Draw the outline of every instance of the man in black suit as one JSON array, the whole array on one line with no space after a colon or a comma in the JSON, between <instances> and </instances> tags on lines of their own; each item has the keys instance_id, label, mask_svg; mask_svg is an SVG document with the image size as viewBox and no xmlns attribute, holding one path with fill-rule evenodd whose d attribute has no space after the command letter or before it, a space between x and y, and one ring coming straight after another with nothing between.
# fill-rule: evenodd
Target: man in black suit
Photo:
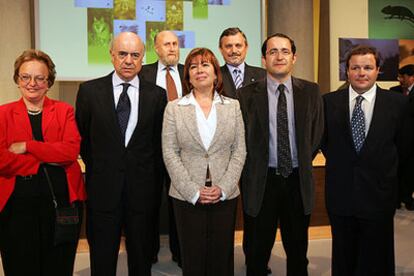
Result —
<instances>
[{"instance_id":1,"label":"man in black suit","mask_svg":"<svg viewBox=\"0 0 414 276\"><path fill-rule=\"evenodd\" d=\"M158 61L144 66L139 74L140 78L153 83L167 90L168 100L173 100L178 97L182 97L182 82L184 75L183 71L184 67L182 64L179 64L179 43L177 35L174 32L166 30L157 34L154 39L155 51L158 57ZM159 192L159 200L158 207L155 214L155 219L157 223L156 231L154 233L154 250L153 263L157 262L158 258L157 256L160 248L160 243L159 222L161 198L164 193L168 201L167 202L169 225L169 245L172 256L172 260L177 263L181 268L181 257L174 213L172 205L172 199L167 195L170 187L170 180L166 170L164 170L162 180L163 185L159 185L165 187L166 193ZM169 91L167 83L168 83L167 68L173 80L173 84L175 85L176 93Z\"/></svg>"},{"instance_id":2,"label":"man in black suit","mask_svg":"<svg viewBox=\"0 0 414 276\"><path fill-rule=\"evenodd\" d=\"M412 153L407 161L402 164L400 164L399 183L397 206L397 208L401 208L401 203L404 203L405 208L408 210L414 210L414 201L412 196L414 189L414 172L413 168L414 164L414 153ZM395 86L390 88L390 90L400 93L403 95L408 97L410 104L410 113L413 118L414 116L414 64L410 64L402 67L398 70L398 79L401 85Z\"/></svg>"},{"instance_id":3,"label":"man in black suit","mask_svg":"<svg viewBox=\"0 0 414 276\"><path fill-rule=\"evenodd\" d=\"M408 114L408 100L401 95L381 89L375 84L379 71L379 57L375 48L361 45L351 50L346 62L347 72L351 87L324 95L325 117L325 133L321 148L326 158L326 205L331 225L332 237L332 276L372 275L381 276L395 275L394 259L393 220L398 181L398 165L410 150L411 132L410 118Z\"/></svg>"},{"instance_id":4,"label":"man in black suit","mask_svg":"<svg viewBox=\"0 0 414 276\"><path fill-rule=\"evenodd\" d=\"M400 83L400 85L396 86L390 88L390 90L402 93L404 95L413 97L414 91L414 64L409 64L402 67L398 70L398 80Z\"/></svg>"},{"instance_id":5,"label":"man in black suit","mask_svg":"<svg viewBox=\"0 0 414 276\"><path fill-rule=\"evenodd\" d=\"M155 85L138 78L144 52L144 45L139 37L134 33L124 32L115 37L111 45L110 54L115 71L104 77L89 81L80 85L76 103L76 118L82 138L81 155L86 166L87 210L87 235L90 251L91 275L116 275L116 268L122 230L125 235L129 275L151 275L151 264L153 249L152 239L155 225L153 215L159 195L159 172L162 167L161 142L161 133L163 113L166 103L165 91Z\"/></svg>"},{"instance_id":6,"label":"man in black suit","mask_svg":"<svg viewBox=\"0 0 414 276\"><path fill-rule=\"evenodd\" d=\"M223 80L223 94L234 99L236 96L236 90L251 83L265 78L266 72L263 68L251 66L245 63L245 60L248 48L248 43L245 35L238 27L233 27L224 30L220 36L219 43L219 49L226 63L226 64L220 67Z\"/></svg>"},{"instance_id":7,"label":"man in black suit","mask_svg":"<svg viewBox=\"0 0 414 276\"><path fill-rule=\"evenodd\" d=\"M240 89L237 94L239 99L246 131L247 158L242 175L241 184L245 225L247 275L267 275L266 268L275 239L278 224L280 225L282 240L287 257L287 275L307 275L307 253L309 221L314 199L314 188L312 176L312 160L318 148L323 129L323 107L318 84L291 76L296 57L296 47L293 40L284 34L277 33L267 38L262 47L262 60L266 67L267 77Z\"/></svg>"}]
</instances>

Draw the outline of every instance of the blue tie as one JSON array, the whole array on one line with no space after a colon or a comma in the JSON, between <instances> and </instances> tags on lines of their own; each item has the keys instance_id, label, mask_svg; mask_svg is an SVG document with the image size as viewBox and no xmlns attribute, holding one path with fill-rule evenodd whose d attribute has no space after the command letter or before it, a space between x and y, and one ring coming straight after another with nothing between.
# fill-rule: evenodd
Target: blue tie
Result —
<instances>
[{"instance_id":1,"label":"blue tie","mask_svg":"<svg viewBox=\"0 0 414 276\"><path fill-rule=\"evenodd\" d=\"M357 96L354 108L352 115L351 121L352 135L355 148L356 152L359 153L363 145L365 138L365 118L364 113L361 107L361 104L364 99L362 96Z\"/></svg>"},{"instance_id":2,"label":"blue tie","mask_svg":"<svg viewBox=\"0 0 414 276\"><path fill-rule=\"evenodd\" d=\"M234 69L233 73L235 76L234 80L235 86L236 89L240 88L242 85L241 70L237 68L235 69Z\"/></svg>"},{"instance_id":3,"label":"blue tie","mask_svg":"<svg viewBox=\"0 0 414 276\"><path fill-rule=\"evenodd\" d=\"M129 83L122 83L123 89L118 101L117 108L116 106L116 111L121 132L124 139L125 139L125 135L128 123L130 113L131 109L131 104L127 91L130 85Z\"/></svg>"}]
</instances>

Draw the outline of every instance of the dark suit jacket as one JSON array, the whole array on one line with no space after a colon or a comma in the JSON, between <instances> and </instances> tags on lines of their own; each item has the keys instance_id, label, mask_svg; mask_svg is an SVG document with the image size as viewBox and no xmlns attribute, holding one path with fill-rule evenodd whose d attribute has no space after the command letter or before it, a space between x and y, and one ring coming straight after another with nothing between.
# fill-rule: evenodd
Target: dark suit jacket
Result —
<instances>
[{"instance_id":1,"label":"dark suit jacket","mask_svg":"<svg viewBox=\"0 0 414 276\"><path fill-rule=\"evenodd\" d=\"M234 82L232 77L232 73L229 70L226 64L225 65L220 67L221 73L222 73L223 83L223 95L233 98L236 98L236 90ZM265 78L266 76L266 72L263 68L251 66L247 64L245 64L245 69L243 81L242 86L245 86L253 82L261 80Z\"/></svg>"},{"instance_id":2,"label":"dark suit jacket","mask_svg":"<svg viewBox=\"0 0 414 276\"><path fill-rule=\"evenodd\" d=\"M402 89L401 85L397 85L399 86L394 86L389 89L392 91L398 92L402 94L403 93L403 89ZM408 94L410 97L414 97L414 86L409 92Z\"/></svg>"},{"instance_id":3,"label":"dark suit jacket","mask_svg":"<svg viewBox=\"0 0 414 276\"><path fill-rule=\"evenodd\" d=\"M150 64L148 64L144 65L141 70L139 74L140 79L143 79L149 82L156 84L157 71L158 67L158 61L155 62ZM177 65L181 81L181 83L183 83L184 73L184 66L181 64L179 64Z\"/></svg>"},{"instance_id":4,"label":"dark suit jacket","mask_svg":"<svg viewBox=\"0 0 414 276\"><path fill-rule=\"evenodd\" d=\"M408 152L411 136L409 124L410 120L408 113L408 99L395 93L391 93L378 87L372 119L364 144L358 155L354 148L350 124L349 93L348 89L326 94L324 98L325 116L325 133L322 145L322 149L326 159L326 205L329 212L336 215L367 217L374 216L388 212L393 212L397 193L398 178L397 174L399 162Z\"/></svg>"},{"instance_id":5,"label":"dark suit jacket","mask_svg":"<svg viewBox=\"0 0 414 276\"><path fill-rule=\"evenodd\" d=\"M81 149L81 154L86 166L86 183L89 206L99 210L112 210L119 204L123 191L131 198L129 207L141 211L153 209L159 182L157 174L162 164L161 145L161 133L163 113L166 103L165 91L153 84L140 79L139 90L138 122L127 147L124 146L124 141L118 124L113 95L112 73L104 77L86 82L80 85L77 97L76 108L76 118L82 138Z\"/></svg>"},{"instance_id":6,"label":"dark suit jacket","mask_svg":"<svg viewBox=\"0 0 414 276\"><path fill-rule=\"evenodd\" d=\"M266 78L238 90L237 94L240 104L245 125L245 131L247 151L247 157L242 175L241 185L244 211L249 215L254 217L259 213L264 195L267 175L269 158L269 113ZM312 161L315 153L319 147L323 129L323 106L318 84L292 77L296 136L296 141L298 153L300 183L300 187L305 214L310 214L314 204L314 188L312 174Z\"/></svg>"}]
</instances>

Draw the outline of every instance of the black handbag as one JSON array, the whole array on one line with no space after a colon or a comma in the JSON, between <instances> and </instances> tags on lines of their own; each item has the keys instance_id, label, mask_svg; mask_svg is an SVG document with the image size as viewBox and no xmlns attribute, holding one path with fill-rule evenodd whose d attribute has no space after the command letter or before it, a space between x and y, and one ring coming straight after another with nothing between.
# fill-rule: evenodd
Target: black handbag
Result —
<instances>
[{"instance_id":1,"label":"black handbag","mask_svg":"<svg viewBox=\"0 0 414 276\"><path fill-rule=\"evenodd\" d=\"M80 227L79 209L77 205L73 203L67 207L59 207L54 191L50 177L45 166L43 166L44 171L51 193L55 210L55 214L56 216L55 220L54 239L54 246L59 245L64 243L77 242L79 237Z\"/></svg>"}]
</instances>

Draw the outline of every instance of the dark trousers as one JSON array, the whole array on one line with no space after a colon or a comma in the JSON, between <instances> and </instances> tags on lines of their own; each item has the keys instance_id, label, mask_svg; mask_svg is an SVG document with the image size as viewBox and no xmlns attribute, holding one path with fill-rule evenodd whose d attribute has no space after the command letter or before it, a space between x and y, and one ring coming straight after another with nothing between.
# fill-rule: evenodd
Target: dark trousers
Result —
<instances>
[{"instance_id":1,"label":"dark trousers","mask_svg":"<svg viewBox=\"0 0 414 276\"><path fill-rule=\"evenodd\" d=\"M283 246L287 257L287 276L296 276L307 275L307 270L308 260L306 256L308 244L308 230L310 215L304 215L303 205L300 191L298 170L296 169L288 178L284 178L276 174L274 169L269 168L264 196L261 209L259 213L255 218L245 214L245 223L246 253L247 275L256 276L267 275L266 269L275 240L278 223L280 226Z\"/></svg>"},{"instance_id":2,"label":"dark trousers","mask_svg":"<svg viewBox=\"0 0 414 276\"><path fill-rule=\"evenodd\" d=\"M168 195L170 184L170 179L168 178L165 182L164 188L165 188L164 192L160 192L160 197L165 197L166 203L167 203L168 217L169 244L170 251L173 257L176 261L181 262L181 257L178 238L176 222L175 216L172 203L172 198ZM160 248L160 215L161 199L158 207L155 211L154 218L156 223L155 228L153 240L154 242L154 248L153 259L156 259Z\"/></svg>"},{"instance_id":3,"label":"dark trousers","mask_svg":"<svg viewBox=\"0 0 414 276\"><path fill-rule=\"evenodd\" d=\"M393 214L385 214L379 217L371 219L359 218L351 216L339 216L330 213L329 217L331 225L332 237L332 276L368 276L372 275L379 276L390 276L395 275L394 252Z\"/></svg>"},{"instance_id":4,"label":"dark trousers","mask_svg":"<svg viewBox=\"0 0 414 276\"><path fill-rule=\"evenodd\" d=\"M115 210L105 211L95 210L89 207L87 209L87 237L90 249L91 275L96 276L116 275L116 269L122 230L124 231L129 275L137 275L142 276L147 275L151 275L151 264L153 249L152 239L154 230L154 223L153 212L143 212L135 211L128 207L127 202L124 195L124 199Z\"/></svg>"},{"instance_id":5,"label":"dark trousers","mask_svg":"<svg viewBox=\"0 0 414 276\"><path fill-rule=\"evenodd\" d=\"M202 205L197 203L195 206L187 202L175 199L173 199L173 204L176 217L178 234L180 242L180 247L182 255L182 262L183 276L230 276L234 275L234 234L236 213L237 199L226 200L212 205Z\"/></svg>"},{"instance_id":6,"label":"dark trousers","mask_svg":"<svg viewBox=\"0 0 414 276\"><path fill-rule=\"evenodd\" d=\"M0 248L4 274L7 276L22 276L26 275L37 276L69 276L73 275L73 269L77 246L77 242L63 244L56 246L53 245L55 214L51 197L16 198L12 196L0 214Z\"/></svg>"},{"instance_id":7,"label":"dark trousers","mask_svg":"<svg viewBox=\"0 0 414 276\"><path fill-rule=\"evenodd\" d=\"M414 173L413 169L414 161L412 156L407 163L400 168L399 171L398 195L398 201L397 207L401 202L407 205L411 205L413 204L413 200L412 195L414 190L413 186L414 180Z\"/></svg>"}]
</instances>

